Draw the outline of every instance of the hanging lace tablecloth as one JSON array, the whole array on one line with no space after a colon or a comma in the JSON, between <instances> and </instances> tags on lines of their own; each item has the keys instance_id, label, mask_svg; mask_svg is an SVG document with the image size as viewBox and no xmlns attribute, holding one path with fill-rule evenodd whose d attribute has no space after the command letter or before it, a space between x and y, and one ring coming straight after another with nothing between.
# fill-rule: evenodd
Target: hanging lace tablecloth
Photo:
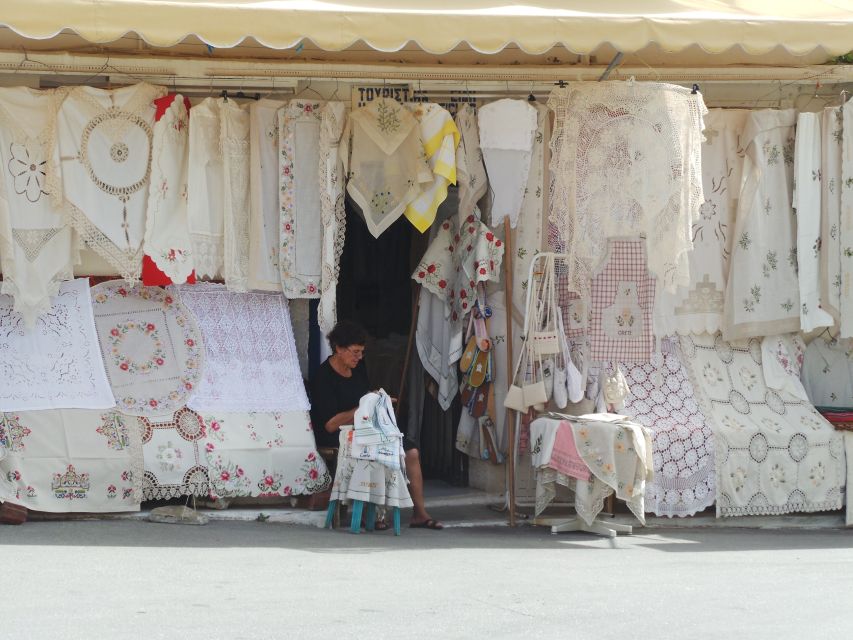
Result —
<instances>
[{"instance_id":1,"label":"hanging lace tablecloth","mask_svg":"<svg viewBox=\"0 0 853 640\"><path fill-rule=\"evenodd\" d=\"M215 498L293 496L320 492L329 486L331 478L324 462L317 454L313 432L307 411L288 411L290 412L251 413L207 412L203 414L206 431L204 447L210 474L210 495Z\"/></svg>"},{"instance_id":2,"label":"hanging lace tablecloth","mask_svg":"<svg viewBox=\"0 0 853 640\"><path fill-rule=\"evenodd\" d=\"M833 317L821 307L820 254L822 250L821 224L822 168L820 113L800 113L797 117L792 205L796 216L796 236L797 268L800 302L800 324L802 331L809 332L819 327L825 327L834 325Z\"/></svg>"},{"instance_id":3,"label":"hanging lace tablecloth","mask_svg":"<svg viewBox=\"0 0 853 640\"><path fill-rule=\"evenodd\" d=\"M323 239L324 232L321 214L321 186L319 182L320 156L319 144L323 103L295 99L279 112L279 138L280 235L279 260L281 279L284 294L289 298L320 298Z\"/></svg>"},{"instance_id":4,"label":"hanging lace tablecloth","mask_svg":"<svg viewBox=\"0 0 853 640\"><path fill-rule=\"evenodd\" d=\"M593 360L643 362L649 361L654 346L653 317L656 281L649 273L646 266L645 243L640 239L611 239L601 267L594 275L590 284L591 296L591 309L589 323L590 356Z\"/></svg>"},{"instance_id":5,"label":"hanging lace tablecloth","mask_svg":"<svg viewBox=\"0 0 853 640\"><path fill-rule=\"evenodd\" d=\"M840 337L846 338L853 337L853 102L847 101L842 108L842 127L841 212L840 216L841 222L840 232L841 238L841 279L839 303L840 329Z\"/></svg>"},{"instance_id":6,"label":"hanging lace tablecloth","mask_svg":"<svg viewBox=\"0 0 853 640\"><path fill-rule=\"evenodd\" d=\"M321 295L318 310L318 323L324 335L329 333L337 322L337 286L340 270L340 260L344 246L346 226L346 214L344 204L345 176L338 149L346 119L346 105L340 102L327 102L321 114L319 169L319 182L322 224L324 229L322 253Z\"/></svg>"},{"instance_id":7,"label":"hanging lace tablecloth","mask_svg":"<svg viewBox=\"0 0 853 640\"><path fill-rule=\"evenodd\" d=\"M103 409L114 407L115 403L105 371L96 335L88 281L81 279L62 283L49 309L39 317L31 328L27 327L22 316L13 310L13 302L9 296L0 295L0 407L0 411L17 411L62 408Z\"/></svg>"},{"instance_id":8,"label":"hanging lace tablecloth","mask_svg":"<svg viewBox=\"0 0 853 640\"><path fill-rule=\"evenodd\" d=\"M206 348L205 369L200 384L187 405L202 413L217 411L306 411L310 408L300 372L287 301L281 294L267 293L241 294L229 291L222 285L202 283L169 290L191 311L198 323Z\"/></svg>"},{"instance_id":9,"label":"hanging lace tablecloth","mask_svg":"<svg viewBox=\"0 0 853 640\"><path fill-rule=\"evenodd\" d=\"M225 204L222 194L225 179L223 161L223 154L220 141L220 111L224 101L220 99L208 98L193 107L190 112L189 131L188 199L188 222L197 275L212 278L222 274L224 258L224 212Z\"/></svg>"},{"instance_id":10,"label":"hanging lace tablecloth","mask_svg":"<svg viewBox=\"0 0 853 640\"><path fill-rule=\"evenodd\" d=\"M143 500L163 500L186 496L207 496L209 492L209 476L204 446L205 425L200 415L184 406L170 417L150 418L140 417L136 418L142 438L144 465Z\"/></svg>"},{"instance_id":11,"label":"hanging lace tablecloth","mask_svg":"<svg viewBox=\"0 0 853 640\"><path fill-rule=\"evenodd\" d=\"M691 230L704 200L701 172L701 145L704 116L707 112L701 94L692 95L689 89L667 84L611 81L579 83L552 91L548 104L563 121L555 124L560 133L552 147L551 170L555 180L550 219L560 234L561 244L572 258L569 264L569 287L583 299L587 297L589 278L605 254L607 238L617 236L645 236L650 271L657 277L660 289L674 291L676 286L689 286L688 253L692 247Z\"/></svg>"},{"instance_id":12,"label":"hanging lace tablecloth","mask_svg":"<svg viewBox=\"0 0 853 640\"><path fill-rule=\"evenodd\" d=\"M143 467L140 434L133 419L114 411L99 411L74 409L0 413L0 445L4 446L9 454L0 461L0 474L7 482L0 482L0 502L5 501L36 511L56 513L79 512L93 513L104 512L137 511L142 498L142 483Z\"/></svg>"},{"instance_id":13,"label":"hanging lace tablecloth","mask_svg":"<svg viewBox=\"0 0 853 640\"><path fill-rule=\"evenodd\" d=\"M699 218L692 226L693 251L689 252L690 284L686 287L679 287L675 293L659 290L656 301L655 335L671 335L675 333L706 332L713 333L722 329L725 293L744 154L742 136L748 113L746 110L712 109L705 118L705 140L702 145L702 175L705 200L699 211Z\"/></svg>"},{"instance_id":14,"label":"hanging lace tablecloth","mask_svg":"<svg viewBox=\"0 0 853 640\"><path fill-rule=\"evenodd\" d=\"M279 124L278 113L287 102L265 98L250 104L250 185L251 189L249 271L248 284L250 289L270 291L281 291L281 282L279 270L279 228L280 208L278 195L279 177Z\"/></svg>"},{"instance_id":15,"label":"hanging lace tablecloth","mask_svg":"<svg viewBox=\"0 0 853 640\"><path fill-rule=\"evenodd\" d=\"M832 315L837 327L840 320L839 313L841 286L841 263L842 259L841 228L842 162L843 120L841 107L828 107L822 112L821 129L821 163L822 169L821 192L821 219L820 234L821 238L820 265L820 297L824 309Z\"/></svg>"},{"instance_id":16,"label":"hanging lace tablecloth","mask_svg":"<svg viewBox=\"0 0 853 640\"><path fill-rule=\"evenodd\" d=\"M348 501L357 500L377 504L381 506L405 508L414 506L407 488L407 481L404 471L390 468L378 461L356 459L352 457L352 428L345 427L341 429L336 473L332 486L330 500Z\"/></svg>"},{"instance_id":17,"label":"hanging lace tablecloth","mask_svg":"<svg viewBox=\"0 0 853 640\"><path fill-rule=\"evenodd\" d=\"M85 243L113 266L122 277L132 282L140 279L142 251L152 158L152 145L155 110L154 100L166 94L165 88L141 84L110 91L84 86L70 89L58 112L52 160L48 170L48 189L55 204L64 206L67 217Z\"/></svg>"},{"instance_id":18,"label":"hanging lace tablecloth","mask_svg":"<svg viewBox=\"0 0 853 640\"><path fill-rule=\"evenodd\" d=\"M351 113L341 138L340 153L347 179L347 192L361 208L366 224L372 235L377 237L399 218L408 206L433 180L433 174L428 165L417 119L403 106L392 99L380 98Z\"/></svg>"},{"instance_id":19,"label":"hanging lace tablecloth","mask_svg":"<svg viewBox=\"0 0 853 640\"><path fill-rule=\"evenodd\" d=\"M749 113L743 136L745 155L743 171L744 178L739 200L726 293L724 336L729 340L799 331L800 323L799 287L796 268L796 220L791 206L793 171L795 110L762 110Z\"/></svg>"},{"instance_id":20,"label":"hanging lace tablecloth","mask_svg":"<svg viewBox=\"0 0 853 640\"><path fill-rule=\"evenodd\" d=\"M61 208L55 206L47 191L46 170L54 114L64 93L47 90L37 91L22 87L0 89L0 198L0 267L3 273L0 292L14 297L14 310L22 314L26 324L32 326L37 316L48 310L51 304L50 297L57 293L60 281L72 278L72 265L76 252L72 252L72 228L66 224Z\"/></svg>"},{"instance_id":21,"label":"hanging lace tablecloth","mask_svg":"<svg viewBox=\"0 0 853 640\"><path fill-rule=\"evenodd\" d=\"M716 496L713 431L699 408L687 373L675 353L654 354L651 363L620 365L631 391L625 401L623 412L651 431L654 468L654 479L646 488L645 510L659 516L689 516L701 511L713 504Z\"/></svg>"},{"instance_id":22,"label":"hanging lace tablecloth","mask_svg":"<svg viewBox=\"0 0 853 640\"><path fill-rule=\"evenodd\" d=\"M157 287L130 286L127 282L116 280L99 284L91 290L97 332L112 391L120 410L135 416L161 416L176 411L185 405L198 386L204 366L204 350L201 333L192 315L172 293Z\"/></svg>"},{"instance_id":23,"label":"hanging lace tablecloth","mask_svg":"<svg viewBox=\"0 0 853 640\"><path fill-rule=\"evenodd\" d=\"M194 261L187 218L187 179L189 147L188 143L189 129L188 123L189 99L173 94L156 100L157 112L154 126L152 151L153 157L144 242L143 283L148 286L157 285L178 284L193 280Z\"/></svg>"},{"instance_id":24,"label":"hanging lace tablecloth","mask_svg":"<svg viewBox=\"0 0 853 640\"><path fill-rule=\"evenodd\" d=\"M850 339L832 340L821 336L814 339L808 346L803 356L802 381L811 403L820 407L839 407L846 408L853 405L853 343Z\"/></svg>"},{"instance_id":25,"label":"hanging lace tablecloth","mask_svg":"<svg viewBox=\"0 0 853 640\"><path fill-rule=\"evenodd\" d=\"M763 376L760 339L730 344L717 335L701 334L680 337L681 358L689 374L703 413L713 428L716 446L717 498L717 517L752 515L772 515L840 509L844 501L845 467L844 449L841 435L810 405L784 391L778 392L767 388Z\"/></svg>"}]
</instances>

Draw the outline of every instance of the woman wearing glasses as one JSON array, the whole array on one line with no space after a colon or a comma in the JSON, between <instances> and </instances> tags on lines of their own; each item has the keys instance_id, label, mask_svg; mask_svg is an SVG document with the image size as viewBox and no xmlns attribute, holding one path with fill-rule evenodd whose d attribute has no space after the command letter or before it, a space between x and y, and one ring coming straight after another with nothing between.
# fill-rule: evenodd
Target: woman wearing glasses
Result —
<instances>
[{"instance_id":1,"label":"woman wearing glasses","mask_svg":"<svg viewBox=\"0 0 853 640\"><path fill-rule=\"evenodd\" d=\"M318 369L311 381L311 416L317 446L337 448L339 444L339 431L342 426L354 424L354 416L361 398L371 390L365 365L363 360L367 334L360 325L348 321L340 321L327 336L333 354ZM406 453L406 471L410 482L409 491L415 508L409 527L435 529L443 528L441 523L430 517L424 506L422 473L417 449L412 441L404 437L403 445ZM377 528L388 528L380 526L377 522Z\"/></svg>"}]
</instances>

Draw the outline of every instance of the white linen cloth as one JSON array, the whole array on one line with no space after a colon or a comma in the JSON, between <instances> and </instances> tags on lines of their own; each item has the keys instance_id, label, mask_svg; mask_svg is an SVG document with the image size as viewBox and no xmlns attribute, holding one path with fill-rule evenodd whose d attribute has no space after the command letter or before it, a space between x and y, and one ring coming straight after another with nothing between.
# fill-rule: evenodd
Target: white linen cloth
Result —
<instances>
[{"instance_id":1,"label":"white linen cloth","mask_svg":"<svg viewBox=\"0 0 853 640\"><path fill-rule=\"evenodd\" d=\"M798 331L800 327L799 285L796 268L797 257L795 216L792 207L792 194L796 112L792 110L762 110L749 113L742 141L746 152L743 170L744 177L739 199L726 292L724 338L731 340Z\"/></svg>"},{"instance_id":2,"label":"white linen cloth","mask_svg":"<svg viewBox=\"0 0 853 640\"><path fill-rule=\"evenodd\" d=\"M853 406L853 342L849 339L840 340L828 339L821 336L814 339L808 346L804 354L801 378L811 403L817 406L847 408Z\"/></svg>"},{"instance_id":3,"label":"white linen cloth","mask_svg":"<svg viewBox=\"0 0 853 640\"><path fill-rule=\"evenodd\" d=\"M56 111L64 93L45 89L38 91L20 87L0 89L0 166L3 170L0 180L0 264L3 274L0 292L14 297L14 310L20 313L28 326L32 326L37 316L50 308L52 296L58 293L60 282L73 278L72 269L75 256L72 228L66 224L61 207L55 205L47 190L46 168L50 150L50 141Z\"/></svg>"},{"instance_id":4,"label":"white linen cloth","mask_svg":"<svg viewBox=\"0 0 853 640\"><path fill-rule=\"evenodd\" d=\"M548 104L558 118L554 128L560 132L552 143L551 172L555 178L550 220L556 226L560 246L570 255L568 287L584 300L588 298L588 280L605 253L607 240L612 237L645 235L649 269L658 278L658 288L674 292L677 286L690 286L688 253L693 247L691 231L704 199L701 171L701 150L703 119L707 112L701 93L691 94L690 89L658 82L579 82L552 91Z\"/></svg>"},{"instance_id":5,"label":"white linen cloth","mask_svg":"<svg viewBox=\"0 0 853 640\"><path fill-rule=\"evenodd\" d=\"M516 226L523 201L529 173L537 123L537 110L525 100L501 99L479 108L477 113L481 148L493 195L491 213L491 226L501 225L504 218L509 217L512 228Z\"/></svg>"},{"instance_id":6,"label":"white linen cloth","mask_svg":"<svg viewBox=\"0 0 853 640\"><path fill-rule=\"evenodd\" d=\"M189 152L189 114L184 98L178 94L159 99L171 101L153 127L152 160L144 241L144 252L165 275L175 284L183 284L195 269L187 217L187 179Z\"/></svg>"},{"instance_id":7,"label":"white linen cloth","mask_svg":"<svg viewBox=\"0 0 853 640\"><path fill-rule=\"evenodd\" d=\"M155 107L152 101L166 94L165 88L143 83L110 91L81 85L70 89L58 111L51 162L48 166L48 191L56 206L62 205L68 220L85 243L113 266L122 277L132 282L138 281L141 271L142 251L152 158L152 148Z\"/></svg>"},{"instance_id":8,"label":"white linen cloth","mask_svg":"<svg viewBox=\"0 0 853 640\"><path fill-rule=\"evenodd\" d=\"M839 303L840 329L839 335L843 338L853 337L853 102L847 101L842 108L842 121L841 196L840 230L841 240L841 283Z\"/></svg>"},{"instance_id":9,"label":"white linen cloth","mask_svg":"<svg viewBox=\"0 0 853 640\"><path fill-rule=\"evenodd\" d=\"M0 398L0 411L17 411L51 409L106 409L116 406L106 374L96 334L88 281L84 278L62 283L48 310L37 318L33 327L27 327L21 315L13 310L13 302L9 296L0 295Z\"/></svg>"},{"instance_id":10,"label":"white linen cloth","mask_svg":"<svg viewBox=\"0 0 853 640\"><path fill-rule=\"evenodd\" d=\"M219 284L201 283L169 289L175 298L189 309L197 322L206 348L205 368L194 394L187 403L190 408L204 414L217 411L240 412L305 411L310 408L300 372L287 300L282 295L268 292L236 293Z\"/></svg>"},{"instance_id":11,"label":"white linen cloth","mask_svg":"<svg viewBox=\"0 0 853 640\"><path fill-rule=\"evenodd\" d=\"M143 463L140 433L133 419L111 410L106 411L72 409L6 413L0 413L0 443L5 439L8 454L0 463L0 476L7 482L0 482L0 501L23 506L30 510L54 513L82 512L87 513L138 511L142 499Z\"/></svg>"},{"instance_id":12,"label":"white linen cloth","mask_svg":"<svg viewBox=\"0 0 853 640\"><path fill-rule=\"evenodd\" d=\"M184 406L172 415L154 418L139 417L135 419L142 438L142 446L144 465L143 500L164 500L187 496L209 496L210 482L204 446L206 426L200 415Z\"/></svg>"},{"instance_id":13,"label":"white linen cloth","mask_svg":"<svg viewBox=\"0 0 853 640\"><path fill-rule=\"evenodd\" d=\"M681 358L690 376L704 415L713 427L716 446L717 483L717 516L776 515L794 512L810 512L839 509L844 501L845 467L844 450L841 436L812 406L787 392L768 389L764 379L760 339L754 338L748 342L728 343L719 335L695 334L680 337Z\"/></svg>"},{"instance_id":14,"label":"white linen cloth","mask_svg":"<svg viewBox=\"0 0 853 640\"><path fill-rule=\"evenodd\" d=\"M841 107L828 107L822 112L821 129L821 164L822 168L821 193L821 219L820 234L821 238L820 265L820 298L824 309L833 316L836 325L840 323L839 308L841 288L841 263L842 259L841 228L842 162L843 120Z\"/></svg>"},{"instance_id":15,"label":"white linen cloth","mask_svg":"<svg viewBox=\"0 0 853 640\"><path fill-rule=\"evenodd\" d=\"M392 469L405 471L405 462L402 444L402 435L397 426L393 406L390 398L384 390L366 394L361 398L354 419L352 451L351 457L361 460L374 460Z\"/></svg>"},{"instance_id":16,"label":"white linen cloth","mask_svg":"<svg viewBox=\"0 0 853 640\"><path fill-rule=\"evenodd\" d=\"M785 391L805 402L809 402L809 397L801 382L800 378L806 347L805 343L798 333L773 336L765 336L761 341L762 363L762 369L767 387L777 391Z\"/></svg>"},{"instance_id":17,"label":"white linen cloth","mask_svg":"<svg viewBox=\"0 0 853 640\"><path fill-rule=\"evenodd\" d=\"M318 323L323 334L328 334L337 323L337 286L340 270L340 258L344 247L346 224L346 213L344 204L345 175L338 149L346 120L346 105L341 102L327 102L322 111L319 144L319 182L322 224L324 229L322 251L322 270L320 288L320 301L318 307Z\"/></svg>"},{"instance_id":18,"label":"white linen cloth","mask_svg":"<svg viewBox=\"0 0 853 640\"><path fill-rule=\"evenodd\" d=\"M407 219L423 234L434 222L437 209L446 198L449 185L456 184L457 177L456 168L456 152L460 139L460 133L450 113L438 104L430 103L406 103L406 106L418 120L421 138L428 163L433 175L431 183L425 186L418 196L408 204L404 213Z\"/></svg>"},{"instance_id":19,"label":"white linen cloth","mask_svg":"<svg viewBox=\"0 0 853 640\"><path fill-rule=\"evenodd\" d=\"M417 119L403 106L390 98L380 98L351 113L342 136L339 151L347 178L347 192L360 207L366 224L372 235L377 237L400 217L408 206L433 180L433 174L427 162Z\"/></svg>"},{"instance_id":20,"label":"white linen cloth","mask_svg":"<svg viewBox=\"0 0 853 640\"><path fill-rule=\"evenodd\" d=\"M821 307L820 254L822 250L821 222L822 168L820 115L815 113L800 113L797 118L795 146L792 206L796 216L796 243L800 306L800 324L802 331L808 332L820 327L833 326L833 317Z\"/></svg>"},{"instance_id":21,"label":"white linen cloth","mask_svg":"<svg viewBox=\"0 0 853 640\"><path fill-rule=\"evenodd\" d=\"M224 103L223 99L207 98L190 109L189 128L188 200L188 222L196 271L199 277L216 277L222 275L224 263L224 218L225 202L223 196L223 188L225 177L220 135L220 111Z\"/></svg>"},{"instance_id":22,"label":"white linen cloth","mask_svg":"<svg viewBox=\"0 0 853 640\"><path fill-rule=\"evenodd\" d=\"M376 461L355 459L352 454L353 444L353 430L348 427L342 427L340 434L336 473L332 486L330 500L346 501L358 500L392 508L405 508L414 506L407 487L407 482L404 469L394 469Z\"/></svg>"},{"instance_id":23,"label":"white linen cloth","mask_svg":"<svg viewBox=\"0 0 853 640\"><path fill-rule=\"evenodd\" d=\"M705 332L713 333L722 329L725 297L737 205L740 189L744 156L742 137L748 111L733 109L711 109L705 117L704 141L702 145L702 175L704 200L699 210L699 217L692 225L693 250L689 253L690 285L678 288L674 294L662 289L657 293L655 309L655 335L662 336L678 333Z\"/></svg>"},{"instance_id":24,"label":"white linen cloth","mask_svg":"<svg viewBox=\"0 0 853 640\"><path fill-rule=\"evenodd\" d=\"M186 404L187 399L195 392L204 369L204 346L201 333L191 313L171 292L158 287L130 286L126 281L112 280L91 288L96 329L111 389L120 411L137 416L159 416L175 412Z\"/></svg>"},{"instance_id":25,"label":"white linen cloth","mask_svg":"<svg viewBox=\"0 0 853 640\"><path fill-rule=\"evenodd\" d=\"M655 353L649 363L619 363L632 392L625 399L623 411L634 421L648 428L651 432L654 469L654 480L646 487L645 510L658 516L685 517L702 511L714 503L716 495L714 440L712 427L699 408L693 387L683 366L675 352Z\"/></svg>"},{"instance_id":26,"label":"white linen cloth","mask_svg":"<svg viewBox=\"0 0 853 640\"><path fill-rule=\"evenodd\" d=\"M247 106L242 106L226 99L220 110L220 145L223 156L223 169L224 231L223 276L226 286L232 291L245 292L248 287L249 254L250 166L249 140L250 120Z\"/></svg>"},{"instance_id":27,"label":"white linen cloth","mask_svg":"<svg viewBox=\"0 0 853 640\"><path fill-rule=\"evenodd\" d=\"M295 99L279 112L279 179L280 183L279 264L283 293L289 298L319 298L320 292L324 228L322 219L319 175L320 165L320 155L319 144L323 103Z\"/></svg>"},{"instance_id":28,"label":"white linen cloth","mask_svg":"<svg viewBox=\"0 0 853 640\"><path fill-rule=\"evenodd\" d=\"M254 290L281 291L281 280L279 270L279 226L280 208L278 195L279 175L278 153L279 135L278 111L286 105L285 101L264 98L249 105L250 125L250 238L248 287Z\"/></svg>"},{"instance_id":29,"label":"white linen cloth","mask_svg":"<svg viewBox=\"0 0 853 640\"><path fill-rule=\"evenodd\" d=\"M323 459L318 455L308 413L304 411L286 411L282 412L206 412L202 414L205 426L204 448L210 475L210 494L215 498L294 496L321 492L329 486L331 478Z\"/></svg>"}]
</instances>

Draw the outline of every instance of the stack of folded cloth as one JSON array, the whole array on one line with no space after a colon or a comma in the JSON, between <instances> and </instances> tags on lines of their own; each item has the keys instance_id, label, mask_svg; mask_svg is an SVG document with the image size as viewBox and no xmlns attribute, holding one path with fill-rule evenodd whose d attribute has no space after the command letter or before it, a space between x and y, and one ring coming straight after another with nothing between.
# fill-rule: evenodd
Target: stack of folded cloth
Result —
<instances>
[{"instance_id":1,"label":"stack of folded cloth","mask_svg":"<svg viewBox=\"0 0 853 640\"><path fill-rule=\"evenodd\" d=\"M815 408L820 412L822 416L834 426L836 430L840 430L853 431L853 407L825 407L819 406Z\"/></svg>"}]
</instances>

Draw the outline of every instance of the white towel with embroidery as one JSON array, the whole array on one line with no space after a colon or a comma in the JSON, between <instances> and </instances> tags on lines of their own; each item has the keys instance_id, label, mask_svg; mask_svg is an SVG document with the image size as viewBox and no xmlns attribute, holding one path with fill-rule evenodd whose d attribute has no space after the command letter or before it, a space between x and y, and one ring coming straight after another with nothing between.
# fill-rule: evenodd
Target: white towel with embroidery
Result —
<instances>
[{"instance_id":1,"label":"white towel with embroidery","mask_svg":"<svg viewBox=\"0 0 853 640\"><path fill-rule=\"evenodd\" d=\"M377 392L370 392L362 397L355 415L352 448L352 457L364 460L373 460L393 469L405 469L402 442L402 434L397 427L391 398L381 389Z\"/></svg>"},{"instance_id":2,"label":"white towel with embroidery","mask_svg":"<svg viewBox=\"0 0 853 640\"><path fill-rule=\"evenodd\" d=\"M844 104L842 109L843 127L841 186L841 290L839 302L840 328L840 337L844 338L853 337L853 101L849 101Z\"/></svg>"}]
</instances>

